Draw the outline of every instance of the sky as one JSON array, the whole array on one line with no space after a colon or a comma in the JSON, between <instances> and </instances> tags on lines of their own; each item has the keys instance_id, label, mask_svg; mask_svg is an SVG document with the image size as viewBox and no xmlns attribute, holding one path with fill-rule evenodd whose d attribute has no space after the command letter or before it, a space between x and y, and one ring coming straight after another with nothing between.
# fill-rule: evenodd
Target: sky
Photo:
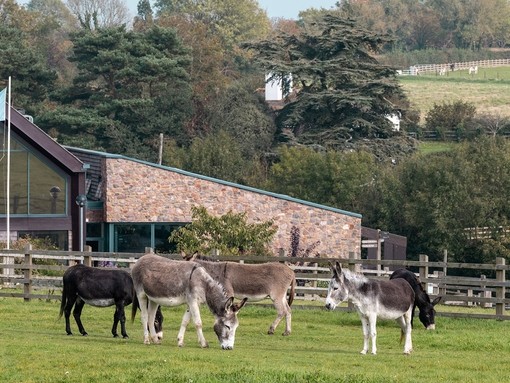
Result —
<instances>
[{"instance_id":1,"label":"sky","mask_svg":"<svg viewBox=\"0 0 510 383\"><path fill-rule=\"evenodd\" d=\"M335 8L335 5L338 0L259 0L259 6L266 11L269 18L278 18L297 19L299 12L313 7L318 9L323 8L328 9ZM139 0L125 0L126 3L133 17L137 14L137 5ZM18 0L18 4L27 4L30 0ZM153 4L155 0L151 0L151 4Z\"/></svg>"},{"instance_id":2,"label":"sky","mask_svg":"<svg viewBox=\"0 0 510 383\"><path fill-rule=\"evenodd\" d=\"M290 19L297 19L299 12L313 7L318 9L323 8L327 9L334 8L336 3L339 0L259 0L259 6L266 11L270 18L279 17ZM125 0L133 16L137 14L137 8L138 0ZM151 0L151 4L155 3Z\"/></svg>"}]
</instances>

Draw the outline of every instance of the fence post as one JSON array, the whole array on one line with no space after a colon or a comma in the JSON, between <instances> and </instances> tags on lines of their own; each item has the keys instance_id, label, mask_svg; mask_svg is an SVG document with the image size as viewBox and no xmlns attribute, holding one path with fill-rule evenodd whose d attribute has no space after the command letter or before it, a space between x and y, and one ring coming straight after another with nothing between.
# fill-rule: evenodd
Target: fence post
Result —
<instances>
[{"instance_id":1,"label":"fence post","mask_svg":"<svg viewBox=\"0 0 510 383\"><path fill-rule=\"evenodd\" d=\"M446 276L447 274L448 255L448 253L447 248L446 250L445 248L443 255L443 260L444 264L443 271L443 275Z\"/></svg>"},{"instance_id":2,"label":"fence post","mask_svg":"<svg viewBox=\"0 0 510 383\"><path fill-rule=\"evenodd\" d=\"M356 261L355 253L353 252L349 252L349 255L348 268L350 271L355 272L357 271L357 265L355 261Z\"/></svg>"},{"instance_id":3,"label":"fence post","mask_svg":"<svg viewBox=\"0 0 510 383\"><path fill-rule=\"evenodd\" d=\"M24 301L31 301L30 295L32 292L32 255L28 253L32 249L32 245L28 244L25 248L24 263Z\"/></svg>"},{"instance_id":4,"label":"fence post","mask_svg":"<svg viewBox=\"0 0 510 383\"><path fill-rule=\"evenodd\" d=\"M83 264L87 266L92 267L93 262L92 261L92 257L93 256L85 254L88 253L86 252L91 253L92 251L92 249L89 245L86 250L83 254Z\"/></svg>"},{"instance_id":5,"label":"fence post","mask_svg":"<svg viewBox=\"0 0 510 383\"><path fill-rule=\"evenodd\" d=\"M423 254L420 254L419 257L420 264L419 269L419 277L423 284L428 277L429 272L428 263L429 260L427 255ZM424 265L421 263L425 263Z\"/></svg>"},{"instance_id":6,"label":"fence post","mask_svg":"<svg viewBox=\"0 0 510 383\"><path fill-rule=\"evenodd\" d=\"M504 300L505 298L506 289L504 285L495 287L496 289L496 298ZM505 302L497 302L496 305L496 316L503 316L505 312ZM496 280L504 284L505 280L505 270L501 268L501 269L496 268L496 276ZM496 267L499 265L504 266L505 264L505 258L497 257L496 260Z\"/></svg>"}]
</instances>

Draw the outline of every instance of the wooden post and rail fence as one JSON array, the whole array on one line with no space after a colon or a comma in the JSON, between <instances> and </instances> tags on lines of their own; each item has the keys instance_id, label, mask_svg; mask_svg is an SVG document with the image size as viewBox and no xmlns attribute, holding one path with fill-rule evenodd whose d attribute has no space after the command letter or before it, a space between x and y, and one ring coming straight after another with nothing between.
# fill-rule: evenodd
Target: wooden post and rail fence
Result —
<instances>
[{"instance_id":1,"label":"wooden post and rail fence","mask_svg":"<svg viewBox=\"0 0 510 383\"><path fill-rule=\"evenodd\" d=\"M299 305L298 300L321 300L326 296L328 282L331 277L330 262L339 261L346 267L353 271L362 273L371 278L388 278L392 270L403 267L410 268L416 272L431 299L439 295L443 297L441 304L478 307L484 309L471 313L451 311L435 306L439 316L457 316L506 320L510 320L510 313L506 310L510 305L510 299L505 292L510 283L505 277L510 270L504 258L497 258L495 263L483 264L448 262L446 255L442 262L430 262L427 255L421 255L418 261L398 260L356 259L352 253L347 259L329 258L302 258L282 256L267 257L255 256L212 256L218 260L251 263L258 263L275 261L288 263L290 267L294 269L298 283L294 305ZM24 250L1 250L0 255L0 298L5 297L21 298L27 301L34 299L61 300L62 276L68 267L78 263L99 267L117 267L129 270L144 253L101 253L69 251L51 251L33 250L29 246ZM468 277L455 275L457 270L475 270L481 277ZM160 254L171 259L182 259L179 254Z\"/></svg>"}]
</instances>

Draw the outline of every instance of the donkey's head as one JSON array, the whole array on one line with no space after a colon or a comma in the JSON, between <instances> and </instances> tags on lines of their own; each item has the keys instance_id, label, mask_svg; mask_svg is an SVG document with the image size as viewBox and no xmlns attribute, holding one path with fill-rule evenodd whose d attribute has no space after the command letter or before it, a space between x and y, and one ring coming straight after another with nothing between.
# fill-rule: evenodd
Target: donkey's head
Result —
<instances>
[{"instance_id":1,"label":"donkey's head","mask_svg":"<svg viewBox=\"0 0 510 383\"><path fill-rule=\"evenodd\" d=\"M427 330L435 330L435 316L436 312L434 306L440 301L442 297L437 297L431 302L427 294L427 301L419 305L419 318Z\"/></svg>"},{"instance_id":2,"label":"donkey's head","mask_svg":"<svg viewBox=\"0 0 510 383\"><path fill-rule=\"evenodd\" d=\"M333 275L329 283L328 290L325 307L329 310L334 310L338 304L348 299L349 293L348 289L345 283L345 275L342 271L341 264L337 261L334 265L330 265Z\"/></svg>"},{"instance_id":3,"label":"donkey's head","mask_svg":"<svg viewBox=\"0 0 510 383\"><path fill-rule=\"evenodd\" d=\"M214 330L220 343L222 349L226 350L230 350L234 348L236 330L239 324L237 316L240 309L245 305L247 298L245 298L238 304L233 303L235 297L231 297L226 301L225 306L220 315L215 315L215 319Z\"/></svg>"}]
</instances>

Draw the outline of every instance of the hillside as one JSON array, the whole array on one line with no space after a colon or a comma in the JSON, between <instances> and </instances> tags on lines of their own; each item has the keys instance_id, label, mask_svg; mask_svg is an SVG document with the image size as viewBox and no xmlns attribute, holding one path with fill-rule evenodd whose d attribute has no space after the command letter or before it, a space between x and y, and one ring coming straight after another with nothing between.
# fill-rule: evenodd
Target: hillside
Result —
<instances>
[{"instance_id":1,"label":"hillside","mask_svg":"<svg viewBox=\"0 0 510 383\"><path fill-rule=\"evenodd\" d=\"M453 72L448 72L446 76L429 75L413 76L400 76L401 83L414 108L420 110L422 119L434 104L440 104L444 102L460 101L473 103L476 107L478 113L487 113L510 117L510 67L498 67L496 68L480 68L477 75L469 75L466 69Z\"/></svg>"}]
</instances>

